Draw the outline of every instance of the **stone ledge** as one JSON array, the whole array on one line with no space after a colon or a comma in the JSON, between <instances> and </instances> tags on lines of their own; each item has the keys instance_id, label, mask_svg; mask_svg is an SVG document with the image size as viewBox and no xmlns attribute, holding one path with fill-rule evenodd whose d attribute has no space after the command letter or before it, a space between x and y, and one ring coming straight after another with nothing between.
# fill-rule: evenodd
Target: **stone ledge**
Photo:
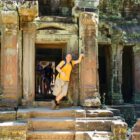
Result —
<instances>
[{"instance_id":1,"label":"stone ledge","mask_svg":"<svg viewBox=\"0 0 140 140\"><path fill-rule=\"evenodd\" d=\"M5 123L0 123L0 138L1 138L0 140L5 140L3 139L12 140L14 138L18 140L18 139L20 140L24 140L22 139L27 140L25 139L26 137L27 129L27 125L26 123L18 122L3 122Z\"/></svg>"},{"instance_id":2,"label":"stone ledge","mask_svg":"<svg viewBox=\"0 0 140 140\"><path fill-rule=\"evenodd\" d=\"M0 129L3 130L11 130L9 131L14 130L27 130L27 123L21 122L16 122L10 121L12 122L6 122L0 123Z\"/></svg>"},{"instance_id":3,"label":"stone ledge","mask_svg":"<svg viewBox=\"0 0 140 140\"><path fill-rule=\"evenodd\" d=\"M43 139L50 140L74 140L75 136L75 135L74 131L35 131L33 132L29 132L27 135L27 140L45 140Z\"/></svg>"},{"instance_id":4,"label":"stone ledge","mask_svg":"<svg viewBox=\"0 0 140 140\"><path fill-rule=\"evenodd\" d=\"M112 121L110 120L88 120L84 119L86 120L76 120L76 129L75 127L76 131L93 131L97 130L98 131L111 131L111 125Z\"/></svg>"},{"instance_id":5,"label":"stone ledge","mask_svg":"<svg viewBox=\"0 0 140 140\"><path fill-rule=\"evenodd\" d=\"M98 109L96 110L89 110L85 111L87 112L87 117L113 117L113 112L112 112L108 110L104 110L100 109L102 110Z\"/></svg>"},{"instance_id":6,"label":"stone ledge","mask_svg":"<svg viewBox=\"0 0 140 140\"><path fill-rule=\"evenodd\" d=\"M47 130L62 131L75 130L75 119L71 118L32 118L34 119L29 119L28 122L29 130L40 130L42 131Z\"/></svg>"},{"instance_id":7,"label":"stone ledge","mask_svg":"<svg viewBox=\"0 0 140 140\"><path fill-rule=\"evenodd\" d=\"M16 116L16 112L14 111L0 111L0 121L10 121L15 120Z\"/></svg>"}]
</instances>

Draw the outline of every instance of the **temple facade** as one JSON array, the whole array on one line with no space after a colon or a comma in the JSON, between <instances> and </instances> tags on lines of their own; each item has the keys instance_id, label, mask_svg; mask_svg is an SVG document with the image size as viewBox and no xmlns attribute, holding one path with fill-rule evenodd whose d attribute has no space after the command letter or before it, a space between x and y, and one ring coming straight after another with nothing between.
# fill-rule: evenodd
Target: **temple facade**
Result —
<instances>
[{"instance_id":1,"label":"temple facade","mask_svg":"<svg viewBox=\"0 0 140 140\"><path fill-rule=\"evenodd\" d=\"M131 140L140 140L140 135L136 128L139 124L139 120L133 129L133 132L130 136L127 128L132 126L140 115L139 106L140 108L140 29L140 0L0 0L0 139L3 140L7 139L12 140L62 140L128 140L129 135ZM59 111L50 109L52 99L54 99L53 92L54 83L57 73L55 68L61 60L65 60L65 56L69 53L72 54L74 60L78 58L82 52L85 56L81 63L73 68L67 97L61 103ZM51 63L53 73L52 80L49 91L46 80L44 80L44 69Z\"/></svg>"},{"instance_id":2,"label":"temple facade","mask_svg":"<svg viewBox=\"0 0 140 140\"><path fill-rule=\"evenodd\" d=\"M38 61L42 61L53 62L55 66L62 60L64 59L66 54L70 52L73 56L73 59L77 59L80 53L84 53L85 57L81 64L73 69L69 89L69 93L75 105L92 106L100 106L100 99L107 104L140 103L140 83L139 79L140 75L140 29L139 24L140 14L139 10L140 6L140 2L135 0L114 1L106 0L53 0L27 1L29 0L21 1L6 1L0 0L0 31L1 35L0 48L0 55L1 59L0 64L0 70L1 100L6 101L11 101L18 105L33 105L36 100L36 95L38 91L36 87L36 65Z\"/></svg>"}]
</instances>

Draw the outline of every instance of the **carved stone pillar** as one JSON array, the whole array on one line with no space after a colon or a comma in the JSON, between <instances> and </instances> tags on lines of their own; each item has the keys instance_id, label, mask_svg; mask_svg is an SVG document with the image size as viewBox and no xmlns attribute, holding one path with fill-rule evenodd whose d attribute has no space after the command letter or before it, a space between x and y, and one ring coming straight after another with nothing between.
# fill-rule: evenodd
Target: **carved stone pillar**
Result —
<instances>
[{"instance_id":1,"label":"carved stone pillar","mask_svg":"<svg viewBox=\"0 0 140 140\"><path fill-rule=\"evenodd\" d=\"M27 105L32 104L33 99L34 101L35 89L35 36L36 26L32 23L27 23L27 24L23 29L23 99L22 101L23 105Z\"/></svg>"},{"instance_id":2,"label":"carved stone pillar","mask_svg":"<svg viewBox=\"0 0 140 140\"><path fill-rule=\"evenodd\" d=\"M112 71L111 78L112 76L111 83L111 90L110 92L112 96L112 101L111 99L112 104L121 104L125 101L123 101L122 90L122 58L123 42L123 32L117 29L116 25L113 25L112 36L111 40L112 42L112 47L111 45L112 49Z\"/></svg>"},{"instance_id":3,"label":"carved stone pillar","mask_svg":"<svg viewBox=\"0 0 140 140\"><path fill-rule=\"evenodd\" d=\"M99 92L98 85L98 47L97 43L98 25L98 18L97 20L96 15L97 14L93 13L84 12L80 14L80 39L81 51L84 51L85 55L85 57L83 61L82 62L80 70L80 97L81 105L86 106L92 106L96 107L100 106Z\"/></svg>"},{"instance_id":4,"label":"carved stone pillar","mask_svg":"<svg viewBox=\"0 0 140 140\"><path fill-rule=\"evenodd\" d=\"M34 101L35 89L35 40L36 30L36 26L33 22L35 18L38 14L38 1L25 1L24 3L20 4L18 9L20 17L20 27L22 30L23 48L23 94L22 105L28 106L28 105L32 104L32 101Z\"/></svg>"},{"instance_id":5,"label":"carved stone pillar","mask_svg":"<svg viewBox=\"0 0 140 140\"><path fill-rule=\"evenodd\" d=\"M123 46L117 43L113 43L112 46L112 77L111 86L112 100L112 104L121 104L123 103L122 88L122 52Z\"/></svg>"},{"instance_id":6,"label":"carved stone pillar","mask_svg":"<svg viewBox=\"0 0 140 140\"><path fill-rule=\"evenodd\" d=\"M21 96L21 88L20 73L19 54L20 45L19 41L20 35L18 28L18 16L16 11L2 11L1 14L2 29L1 46L1 83L3 90L3 98L7 100L13 101L17 103L18 103L19 99Z\"/></svg>"}]
</instances>

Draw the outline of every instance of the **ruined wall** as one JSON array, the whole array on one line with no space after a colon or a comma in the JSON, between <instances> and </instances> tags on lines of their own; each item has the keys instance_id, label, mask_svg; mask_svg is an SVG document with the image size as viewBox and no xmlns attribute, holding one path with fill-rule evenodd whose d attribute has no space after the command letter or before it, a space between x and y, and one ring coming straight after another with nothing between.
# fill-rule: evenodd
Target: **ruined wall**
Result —
<instances>
[{"instance_id":1,"label":"ruined wall","mask_svg":"<svg viewBox=\"0 0 140 140\"><path fill-rule=\"evenodd\" d=\"M103 44L111 44L111 52L112 56L111 61L111 72L112 70L111 79L111 86L110 91L108 94L110 95L112 104L120 104L124 103L122 94L123 94L122 90L123 82L122 77L123 77L122 73L123 63L122 65L123 53L123 47L129 45L127 46L132 46L132 47L136 45L138 49L139 47L139 38L140 34L138 25L139 23L139 14L137 11L140 3L139 1L131 0L129 1L125 0L123 1L119 0L115 1L101 0L99 5L100 13L99 34L99 39L98 41ZM138 84L138 79L135 75L139 76L138 70L136 73L134 69L133 68L134 74L134 76L132 73L132 77L133 77L135 82L133 82ZM136 60L138 56L135 50L134 53L134 67L135 67L139 66L137 59L135 62L135 55L137 55ZM138 88L137 87L132 85L133 89L133 98L134 98L136 91L135 93L136 88L138 92ZM135 102L136 98L132 100ZM139 98L137 93L136 97L137 96Z\"/></svg>"},{"instance_id":2,"label":"ruined wall","mask_svg":"<svg viewBox=\"0 0 140 140\"><path fill-rule=\"evenodd\" d=\"M140 58L140 44L137 44L134 48L133 46L134 58L134 72L133 70L134 78L134 97L133 98L135 99L133 99L135 103L140 103L140 80L139 82L140 74L140 60L139 62Z\"/></svg>"}]
</instances>

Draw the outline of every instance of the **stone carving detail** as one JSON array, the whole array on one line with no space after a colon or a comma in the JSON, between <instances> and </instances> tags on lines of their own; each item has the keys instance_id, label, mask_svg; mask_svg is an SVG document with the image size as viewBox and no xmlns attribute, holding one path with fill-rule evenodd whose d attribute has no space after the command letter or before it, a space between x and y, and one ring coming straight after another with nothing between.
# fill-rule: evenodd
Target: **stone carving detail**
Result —
<instances>
[{"instance_id":1,"label":"stone carving detail","mask_svg":"<svg viewBox=\"0 0 140 140\"><path fill-rule=\"evenodd\" d=\"M2 0L0 4L2 11L2 13L1 11L2 15L6 15L7 16L3 16L3 20L4 24L6 22L11 23L19 21L16 19L15 21L15 17L19 17L20 21L22 22L26 22L30 21L30 22L34 20L34 19L38 14L38 1L20 1L6 0L8 1ZM16 16L13 15L17 14L16 15Z\"/></svg>"}]
</instances>

